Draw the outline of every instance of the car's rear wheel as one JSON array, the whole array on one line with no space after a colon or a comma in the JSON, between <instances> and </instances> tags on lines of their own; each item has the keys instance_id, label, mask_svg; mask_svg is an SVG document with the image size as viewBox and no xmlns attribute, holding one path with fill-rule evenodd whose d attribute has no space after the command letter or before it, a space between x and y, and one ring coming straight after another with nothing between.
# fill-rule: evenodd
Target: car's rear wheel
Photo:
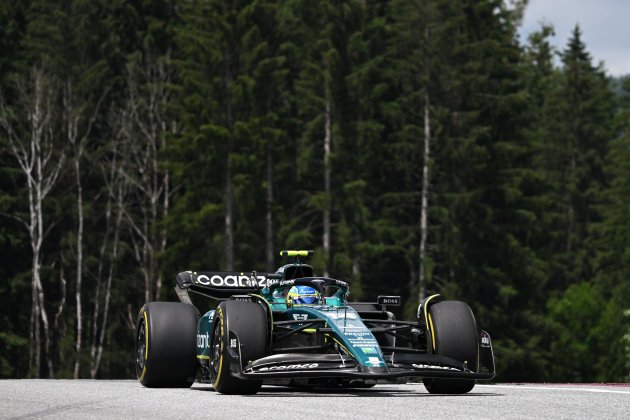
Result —
<instances>
[{"instance_id":1,"label":"car's rear wheel","mask_svg":"<svg viewBox=\"0 0 630 420\"><path fill-rule=\"evenodd\" d=\"M196 357L196 336L197 314L195 308L191 305L175 302L151 302L144 305L140 311L136 325L136 374L139 381L146 387L190 387L194 381L198 365Z\"/></svg>"},{"instance_id":2,"label":"car's rear wheel","mask_svg":"<svg viewBox=\"0 0 630 420\"><path fill-rule=\"evenodd\" d=\"M428 310L428 327L433 338L431 344L435 353L452 358L466 364L471 371L476 372L478 367L478 354L479 354L476 322L470 307L462 301L443 301L431 305ZM423 379L426 390L433 394L463 394L472 390L475 385L475 380L432 378Z\"/></svg>"},{"instance_id":3,"label":"car's rear wheel","mask_svg":"<svg viewBox=\"0 0 630 420\"><path fill-rule=\"evenodd\" d=\"M211 369L213 380L213 386L216 391L225 394L254 394L259 391L262 385L262 380L246 380L239 378L231 370L232 360L228 346L232 349L233 353L240 355L240 366L236 365L233 369L241 369L251 361L264 357L267 351L268 326L265 311L261 305L257 303L242 301L224 301L218 307L215 313L211 357Z\"/></svg>"}]
</instances>

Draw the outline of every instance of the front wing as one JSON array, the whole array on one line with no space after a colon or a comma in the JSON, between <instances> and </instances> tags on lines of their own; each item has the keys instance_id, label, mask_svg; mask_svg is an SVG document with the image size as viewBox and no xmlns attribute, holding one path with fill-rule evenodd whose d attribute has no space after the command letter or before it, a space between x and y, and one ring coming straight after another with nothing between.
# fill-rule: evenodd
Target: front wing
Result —
<instances>
[{"instance_id":1,"label":"front wing","mask_svg":"<svg viewBox=\"0 0 630 420\"><path fill-rule=\"evenodd\" d=\"M327 377L373 379L392 379L402 377L442 378L459 379L484 380L492 379L495 375L495 369L493 352L490 337L486 332L482 331L479 352L479 368L477 372L470 370L467 362L461 362L447 357L434 354L410 353L394 353L385 356L386 367L372 367L360 365L350 356L338 354L323 354L301 353L277 354L259 359L248 364L245 368L241 370L239 355L233 354L232 364L231 368L235 375L243 379L302 378L318 378Z\"/></svg>"}]
</instances>

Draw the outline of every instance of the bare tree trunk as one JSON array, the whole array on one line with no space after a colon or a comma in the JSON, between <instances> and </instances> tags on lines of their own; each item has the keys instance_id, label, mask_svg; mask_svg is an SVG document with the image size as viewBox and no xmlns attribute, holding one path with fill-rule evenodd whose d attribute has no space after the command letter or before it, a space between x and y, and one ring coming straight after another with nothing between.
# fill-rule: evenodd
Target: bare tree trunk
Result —
<instances>
[{"instance_id":1,"label":"bare tree trunk","mask_svg":"<svg viewBox=\"0 0 630 420\"><path fill-rule=\"evenodd\" d=\"M61 295L61 300L57 306L57 310L54 317L53 328L56 332L56 337L65 337L67 331L66 330L65 324L63 321L62 316L65 309L66 299L66 291L67 281L65 277L64 271L64 267L63 254L61 254L61 260L59 272L60 289ZM59 348L58 353L59 360L61 365L65 365L65 359L63 350Z\"/></svg>"},{"instance_id":2,"label":"bare tree trunk","mask_svg":"<svg viewBox=\"0 0 630 420\"><path fill-rule=\"evenodd\" d=\"M64 113L64 120L67 140L74 148L73 164L75 173L77 214L76 265L76 288L75 292L76 308L76 325L75 358L73 377L78 380L80 373L83 329L82 288L83 272L83 250L84 218L81 164L86 142L91 132L92 127L99 113L101 104L108 92L106 88L96 103L91 116L86 121L82 135L79 135L80 127L84 119L84 105L88 100L87 95L80 96L76 93L74 84L71 80L67 80L64 87L63 97Z\"/></svg>"},{"instance_id":3,"label":"bare tree trunk","mask_svg":"<svg viewBox=\"0 0 630 420\"><path fill-rule=\"evenodd\" d=\"M45 173L52 151L47 154L46 145L52 150L53 135L51 131L52 117L52 92L38 94L36 89L36 110L32 113L33 120L39 120L42 110L37 108L44 107L45 116L41 126L42 130L31 143L35 157L35 172L36 176L35 187L36 199L35 204L36 220L36 228L37 232L33 249L35 268L34 276L38 292L38 299L40 310L40 315L44 332L46 357L47 361L49 378L53 378L54 374L52 359L50 352L50 332L48 318L45 306L45 299L43 287L41 280L41 253L44 237L43 202L57 179L64 160L60 158L57 166L49 176ZM39 103L37 97L41 97L45 102L44 104ZM40 83L44 82L40 78Z\"/></svg>"},{"instance_id":4,"label":"bare tree trunk","mask_svg":"<svg viewBox=\"0 0 630 420\"><path fill-rule=\"evenodd\" d=\"M329 277L328 268L330 261L331 227L331 201L331 164L330 160L331 150L331 139L332 135L331 130L331 104L330 95L327 90L325 114L325 126L324 149L324 191L326 199L326 203L323 213L323 247L326 264L324 271L324 276Z\"/></svg>"},{"instance_id":5,"label":"bare tree trunk","mask_svg":"<svg viewBox=\"0 0 630 420\"><path fill-rule=\"evenodd\" d=\"M232 103L232 73L229 64L231 60L231 51L227 50L227 64L225 68L225 80L227 125L229 129L230 136L226 154L227 158L226 170L225 199L225 262L226 270L233 270L234 256L233 199L232 162L231 163L233 126Z\"/></svg>"},{"instance_id":6,"label":"bare tree trunk","mask_svg":"<svg viewBox=\"0 0 630 420\"><path fill-rule=\"evenodd\" d=\"M20 109L24 114L24 121L17 120L7 110L2 97L0 97L0 126L7 134L10 149L26 179L29 202L29 221L22 221L29 233L32 252L32 304L30 333L31 343L30 355L35 359L28 362L38 377L41 372L41 342L40 321L44 333L46 357L49 377L53 377L54 373L52 358L50 352L50 329L45 304L45 297L40 275L42 257L41 253L44 237L43 203L58 179L62 167L65 161L65 154L55 143L55 135L52 124L54 108L53 101L56 89L52 84L53 80L39 66L32 66L30 78L26 84L18 83L17 87Z\"/></svg>"},{"instance_id":7,"label":"bare tree trunk","mask_svg":"<svg viewBox=\"0 0 630 420\"><path fill-rule=\"evenodd\" d=\"M426 5L424 36L424 70L427 75L424 88L424 126L423 159L421 199L420 230L419 259L419 288L418 295L419 301L423 300L426 294L426 248L428 233L428 199L430 180L429 166L430 164L430 144L431 140L430 117L430 98L428 89L430 81L430 71L429 48L430 36L428 2Z\"/></svg>"},{"instance_id":8,"label":"bare tree trunk","mask_svg":"<svg viewBox=\"0 0 630 420\"><path fill-rule=\"evenodd\" d=\"M104 290L103 314L99 327L100 299L100 293L97 293L95 304L95 313L93 319L93 330L91 351L90 378L95 379L97 375L102 355L107 327L109 306L111 297L111 286L117 263L119 244L119 235L124 214L126 186L126 182L120 167L118 158L120 139L123 135L123 131L118 126L115 130L118 138L114 141L112 157L106 166L102 164L101 169L107 191L106 214L106 231L100 251L100 257L97 280L100 286L105 263L105 257L109 244L109 235L113 236L111 243L111 252L109 256L106 284ZM110 122L113 128L121 121L114 114ZM113 228L111 223L113 206L116 206L116 215Z\"/></svg>"},{"instance_id":9,"label":"bare tree trunk","mask_svg":"<svg viewBox=\"0 0 630 420\"><path fill-rule=\"evenodd\" d=\"M150 226L155 226L155 214L153 214L154 207L151 206L151 213L147 216L144 217L143 229L144 237L147 238L142 245L142 254L147 266L145 279L145 296L148 302L155 300L155 289L153 285L155 273L155 256L152 245L153 237Z\"/></svg>"},{"instance_id":10,"label":"bare tree trunk","mask_svg":"<svg viewBox=\"0 0 630 420\"><path fill-rule=\"evenodd\" d=\"M83 257L83 238L84 220L83 205L82 190L80 166L81 151L75 159L74 165L75 169L77 192L77 206L78 224L77 231L76 283L76 292L75 290L77 325L75 351L75 360L73 378L78 380L80 371L80 359L82 343L82 329L83 325L82 312L82 302L81 295L82 279Z\"/></svg>"},{"instance_id":11,"label":"bare tree trunk","mask_svg":"<svg viewBox=\"0 0 630 420\"><path fill-rule=\"evenodd\" d=\"M266 172L267 177L266 200L266 268L268 272L273 271L274 265L273 217L273 141L270 136L267 141L267 163Z\"/></svg>"},{"instance_id":12,"label":"bare tree trunk","mask_svg":"<svg viewBox=\"0 0 630 420\"><path fill-rule=\"evenodd\" d=\"M39 305L37 297L37 289L34 277L33 276L31 283L32 290L30 328L29 334L30 340L30 350L29 369L30 375L34 375L36 377L40 377L41 363L41 344L40 339L41 337L39 319Z\"/></svg>"},{"instance_id":13,"label":"bare tree trunk","mask_svg":"<svg viewBox=\"0 0 630 420\"><path fill-rule=\"evenodd\" d=\"M31 363L34 367L35 377L40 377L41 371L41 340L40 323L39 319L41 310L38 297L38 282L37 278L39 274L39 250L36 239L36 226L37 222L34 195L34 185L32 185L32 179L28 174L29 204L30 221L28 228L31 240L32 256L32 278L31 285L32 289L31 330L32 347L35 350L30 353L36 358Z\"/></svg>"},{"instance_id":14,"label":"bare tree trunk","mask_svg":"<svg viewBox=\"0 0 630 420\"><path fill-rule=\"evenodd\" d=\"M159 250L165 249L167 242L167 230L158 226L160 219L168 215L170 196L170 174L159 167L160 152L165 146L165 136L171 126L174 131L176 126L170 118L168 107L170 100L168 89L171 73L165 60L150 55L145 61L129 68L128 79L128 96L126 109L120 112L122 138L124 139L122 155L127 164L122 166L121 173L131 186L138 202L142 204L139 211L124 209L123 213L131 228L133 234L132 241L135 256L144 276L145 300L150 301L159 296L162 285L162 276L159 269L156 255Z\"/></svg>"},{"instance_id":15,"label":"bare tree trunk","mask_svg":"<svg viewBox=\"0 0 630 420\"><path fill-rule=\"evenodd\" d=\"M169 171L165 169L162 176L162 181L161 185L163 190L162 211L161 216L162 220L166 220L169 213L171 194L171 183ZM177 125L175 121L171 121L169 126L169 122L163 117L160 122L160 127L163 134L160 136L161 142L160 146L163 151L166 147L166 138L165 134L170 130L173 135L177 133ZM168 241L168 232L165 223L160 230L159 247L160 252L163 253L166 249ZM156 296L160 296L161 289L163 282L163 273L158 269L157 278ZM165 93L160 97L162 110L168 108L168 97ZM168 75L164 74L164 78L168 81Z\"/></svg>"},{"instance_id":16,"label":"bare tree trunk","mask_svg":"<svg viewBox=\"0 0 630 420\"><path fill-rule=\"evenodd\" d=\"M162 184L164 191L163 195L162 212L161 216L162 220L166 220L168 216L169 211L170 193L170 175L168 171L164 172L162 180ZM159 242L160 240L159 249L162 254L166 250L167 244L167 230L164 224L160 231L160 235ZM163 273L160 271L158 271L157 276L156 293L156 297L159 298L163 282ZM163 148L167 146L164 143Z\"/></svg>"},{"instance_id":17,"label":"bare tree trunk","mask_svg":"<svg viewBox=\"0 0 630 420\"><path fill-rule=\"evenodd\" d=\"M94 300L94 310L92 320L92 333L90 355L90 366L91 378L96 379L93 373L96 360L96 355L98 331L98 324L100 312L100 296L102 285L102 277L104 266L105 255L109 238L111 215L111 194L107 194L107 198L105 214L105 231L99 253L99 261L96 281L97 285ZM112 173L113 171L114 165L112 165Z\"/></svg>"},{"instance_id":18,"label":"bare tree trunk","mask_svg":"<svg viewBox=\"0 0 630 420\"><path fill-rule=\"evenodd\" d=\"M159 233L157 228L158 220L158 208L163 187L160 183L162 177L158 165L159 159L158 154L158 150L161 146L164 133L159 125L161 121L158 115L161 102L161 94L162 86L155 86L152 90L150 104L150 109L155 110L150 120L149 128L150 132L150 140L148 144L151 151L151 157L150 161L152 168L152 191L159 191L161 194L155 194L150 197L150 218L145 226L145 235L149 238L149 242L145 242L145 247L149 256L148 260L150 269L150 283L151 291L154 301L158 298L157 288L159 280L157 276L157 263L155 255L156 250L159 249L160 243L156 237ZM157 62L156 75L157 80L162 80L160 76L160 64Z\"/></svg>"},{"instance_id":19,"label":"bare tree trunk","mask_svg":"<svg viewBox=\"0 0 630 420\"><path fill-rule=\"evenodd\" d=\"M424 127L424 143L422 180L421 203L420 232L419 261L419 300L421 301L426 296L426 267L425 263L426 253L426 247L428 232L428 207L429 179L430 137L429 94L425 92Z\"/></svg>"},{"instance_id":20,"label":"bare tree trunk","mask_svg":"<svg viewBox=\"0 0 630 420\"><path fill-rule=\"evenodd\" d=\"M29 112L29 118L32 122L30 144L30 150L31 156L25 156L28 152L24 151L24 159L28 159L28 163L24 162L23 168L27 176L29 195L29 206L30 218L29 231L31 240L32 258L32 277L35 309L37 328L36 374L39 378L41 366L40 322L39 318L45 315L45 307L41 306L40 291L40 253L42 241L40 234L42 228L39 223L41 219L40 203L41 191L41 143L43 139L45 129L41 107L41 102L43 98L41 73L33 73L34 91L34 107ZM26 170L24 165L28 165Z\"/></svg>"},{"instance_id":21,"label":"bare tree trunk","mask_svg":"<svg viewBox=\"0 0 630 420\"><path fill-rule=\"evenodd\" d=\"M63 266L62 264L60 267L60 277L61 299L59 305L58 303L57 311L55 314L53 327L57 330L59 330L59 322L60 318L63 313L65 307L66 297L66 286L67 282L65 278Z\"/></svg>"},{"instance_id":22,"label":"bare tree trunk","mask_svg":"<svg viewBox=\"0 0 630 420\"><path fill-rule=\"evenodd\" d=\"M105 290L105 299L103 312L103 316L98 343L98 349L96 352L96 356L91 367L91 378L95 379L99 369L103 351L105 335L108 319L108 313L111 296L111 287L115 269L116 263L118 256L119 234L123 216L123 198L124 194L122 185L119 185L117 195L117 206L118 206L112 244L112 252L109 266L106 289Z\"/></svg>"},{"instance_id":23,"label":"bare tree trunk","mask_svg":"<svg viewBox=\"0 0 630 420\"><path fill-rule=\"evenodd\" d=\"M38 278L38 299L40 310L40 315L44 332L45 344L45 349L46 359L48 371L48 376L50 379L54 378L54 371L52 355L50 351L51 345L51 339L49 323L47 313L45 309L45 299L43 287L40 278Z\"/></svg>"},{"instance_id":24,"label":"bare tree trunk","mask_svg":"<svg viewBox=\"0 0 630 420\"><path fill-rule=\"evenodd\" d=\"M234 241L233 234L233 193L231 160L228 153L226 174L225 195L225 240L225 257L226 261L225 265L225 269L229 271L233 269L233 245Z\"/></svg>"}]
</instances>

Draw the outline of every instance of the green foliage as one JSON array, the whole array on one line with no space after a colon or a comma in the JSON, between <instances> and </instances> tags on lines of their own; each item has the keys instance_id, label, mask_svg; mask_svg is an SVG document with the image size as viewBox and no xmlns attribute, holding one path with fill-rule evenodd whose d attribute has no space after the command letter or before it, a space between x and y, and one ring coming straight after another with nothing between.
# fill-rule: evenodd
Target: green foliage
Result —
<instances>
[{"instance_id":1,"label":"green foliage","mask_svg":"<svg viewBox=\"0 0 630 420\"><path fill-rule=\"evenodd\" d=\"M623 380L626 360L624 353L623 343L619 338L619 331L624 331L628 321L623 317L623 309L615 300L607 299L605 294L589 283L584 282L572 285L558 298L551 299L548 304L549 312L549 325L546 333L553 337L549 355L548 377L556 380L572 382L608 381Z\"/></svg>"}]
</instances>

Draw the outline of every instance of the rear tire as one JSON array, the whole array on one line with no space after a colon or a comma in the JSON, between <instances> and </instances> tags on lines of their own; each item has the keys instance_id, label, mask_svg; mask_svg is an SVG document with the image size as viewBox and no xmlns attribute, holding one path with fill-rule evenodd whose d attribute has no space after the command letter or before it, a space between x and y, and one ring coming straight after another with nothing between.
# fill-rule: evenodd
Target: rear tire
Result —
<instances>
[{"instance_id":1,"label":"rear tire","mask_svg":"<svg viewBox=\"0 0 630 420\"><path fill-rule=\"evenodd\" d=\"M466 362L469 369L475 373L478 368L478 336L475 318L469 306L463 302L457 301L443 301L431 305L428 310L429 322L428 328L434 336L435 342L434 353L452 358L462 362ZM475 385L475 380L432 378L423 379L424 386L430 394L463 394L472 390Z\"/></svg>"},{"instance_id":2,"label":"rear tire","mask_svg":"<svg viewBox=\"0 0 630 420\"><path fill-rule=\"evenodd\" d=\"M223 394L238 394L245 395L258 393L262 385L262 380L246 380L236 377L232 372L231 365L231 359L228 348L233 343L234 335L230 336L230 332L234 333L238 339L237 346L231 348L238 354L240 345L241 365L233 367L240 370L250 362L266 356L267 351L268 325L265 311L261 305L257 303L242 301L224 301L217 308L215 313L212 346L212 355L210 368L212 373L214 390Z\"/></svg>"},{"instance_id":3,"label":"rear tire","mask_svg":"<svg viewBox=\"0 0 630 420\"><path fill-rule=\"evenodd\" d=\"M162 387L183 388L190 387L194 381L198 365L196 355L196 338L197 314L195 308L191 305L175 302L151 302L144 305L140 311L136 325L136 375L141 384L147 387Z\"/></svg>"}]
</instances>

